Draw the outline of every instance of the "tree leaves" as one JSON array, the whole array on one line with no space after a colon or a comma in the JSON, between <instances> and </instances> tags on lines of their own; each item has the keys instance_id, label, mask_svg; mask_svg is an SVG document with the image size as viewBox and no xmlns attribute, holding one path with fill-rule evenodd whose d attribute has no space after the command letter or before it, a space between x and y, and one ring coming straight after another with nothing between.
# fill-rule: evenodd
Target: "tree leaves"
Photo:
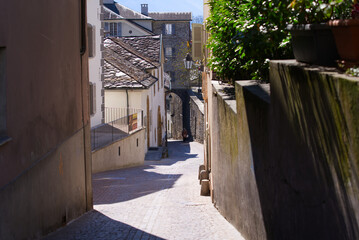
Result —
<instances>
[{"instance_id":1,"label":"tree leaves","mask_svg":"<svg viewBox=\"0 0 359 240\"><path fill-rule=\"evenodd\" d=\"M291 48L289 42L290 37L285 29L292 17L291 12L287 7L290 1L268 0L244 0L240 1L236 0L210 0L209 2L211 13L206 26L210 34L208 45L212 53L209 63L210 67L222 78L231 81L239 79L253 79L268 80L268 59L278 59L291 57Z\"/></svg>"}]
</instances>

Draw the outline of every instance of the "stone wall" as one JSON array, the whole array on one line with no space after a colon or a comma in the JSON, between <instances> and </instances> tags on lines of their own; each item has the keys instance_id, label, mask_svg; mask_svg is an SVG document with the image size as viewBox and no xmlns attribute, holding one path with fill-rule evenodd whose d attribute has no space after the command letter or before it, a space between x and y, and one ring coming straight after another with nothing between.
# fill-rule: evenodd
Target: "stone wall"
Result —
<instances>
[{"instance_id":1,"label":"stone wall","mask_svg":"<svg viewBox=\"0 0 359 240\"><path fill-rule=\"evenodd\" d=\"M266 234L256 180L256 175L253 162L252 150L250 142L250 134L246 114L240 110L244 108L244 102L237 103L234 96L234 88L230 86L220 85L216 82L213 82L212 96L212 114L211 137L212 141L210 149L212 153L210 166L212 187L212 194L215 205L221 213L230 222L239 230L246 239L266 239ZM268 102L256 101L258 107L256 111L259 116L254 125L266 118L266 113L268 106ZM258 127L263 126L261 123Z\"/></svg>"},{"instance_id":2,"label":"stone wall","mask_svg":"<svg viewBox=\"0 0 359 240\"><path fill-rule=\"evenodd\" d=\"M246 81L236 83L235 98L226 91L225 87L213 82L212 96L213 108L210 113L213 120L211 126L211 161L210 165L213 199L220 212L248 239L358 239L358 199L359 121L359 80L322 69L311 68L293 61L272 61L270 67L271 93L269 97L268 86Z\"/></svg>"},{"instance_id":3,"label":"stone wall","mask_svg":"<svg viewBox=\"0 0 359 240\"><path fill-rule=\"evenodd\" d=\"M92 153L92 172L94 173L112 170L128 167L143 165L145 156L146 144L146 137L145 135L146 129L142 129L132 134L127 137L115 142Z\"/></svg>"},{"instance_id":4,"label":"stone wall","mask_svg":"<svg viewBox=\"0 0 359 240\"><path fill-rule=\"evenodd\" d=\"M169 109L166 110L169 112L169 117L170 123L171 125L169 129L170 131L170 138L177 139L181 139L182 141L183 120L183 111L182 100L177 94L173 93L170 93L171 97L169 101Z\"/></svg>"},{"instance_id":5,"label":"stone wall","mask_svg":"<svg viewBox=\"0 0 359 240\"><path fill-rule=\"evenodd\" d=\"M204 142L204 128L205 130L204 123L204 105L202 101L190 90L188 90L188 92L190 99L190 123L192 136L194 141L196 141L202 143Z\"/></svg>"},{"instance_id":6,"label":"stone wall","mask_svg":"<svg viewBox=\"0 0 359 240\"><path fill-rule=\"evenodd\" d=\"M187 46L187 42L190 41L191 33L190 26L190 22L180 21L154 21L153 26L153 32L156 34L162 34L163 40L163 45L164 49L167 47L173 48L174 53L174 57L169 57L165 56L167 60L164 66L164 72L173 72L174 75L171 76L171 89L181 89L189 87L189 75L188 71L184 67L183 59L184 59L186 55L188 50ZM165 23L174 24L175 28L175 34L171 35L165 35L163 31Z\"/></svg>"}]
</instances>

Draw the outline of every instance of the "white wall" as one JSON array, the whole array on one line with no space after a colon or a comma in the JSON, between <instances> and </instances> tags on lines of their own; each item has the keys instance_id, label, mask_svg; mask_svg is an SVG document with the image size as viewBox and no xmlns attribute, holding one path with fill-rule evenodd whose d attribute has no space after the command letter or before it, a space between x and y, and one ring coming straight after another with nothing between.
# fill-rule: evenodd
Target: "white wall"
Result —
<instances>
[{"instance_id":1,"label":"white wall","mask_svg":"<svg viewBox=\"0 0 359 240\"><path fill-rule=\"evenodd\" d=\"M143 165L146 149L146 141L145 134L146 130L143 129L132 134L125 138L115 142L111 144L92 153L92 172L94 173L112 170L128 167Z\"/></svg>"},{"instance_id":2,"label":"white wall","mask_svg":"<svg viewBox=\"0 0 359 240\"><path fill-rule=\"evenodd\" d=\"M158 110L158 106L160 106L161 113L162 129L162 139L164 138L166 130L165 115L165 95L164 84L162 84L163 80L162 78L163 74L159 74L158 79L159 77L159 81L152 85L148 92L150 97L150 109L152 113L152 124L150 127L150 146L158 146L158 140L157 136L158 128L157 130ZM159 71L162 71L163 68L159 68ZM155 94L154 91L154 87L155 89Z\"/></svg>"},{"instance_id":3,"label":"white wall","mask_svg":"<svg viewBox=\"0 0 359 240\"><path fill-rule=\"evenodd\" d=\"M121 21L122 25L122 36L145 36L150 35L149 33L140 28L133 24L132 24L125 20L123 20ZM131 31L132 33L129 32Z\"/></svg>"},{"instance_id":4,"label":"white wall","mask_svg":"<svg viewBox=\"0 0 359 240\"><path fill-rule=\"evenodd\" d=\"M134 20L134 22L151 31L152 31L152 21L150 20Z\"/></svg>"},{"instance_id":5,"label":"white wall","mask_svg":"<svg viewBox=\"0 0 359 240\"><path fill-rule=\"evenodd\" d=\"M101 21L100 17L101 11L100 0L87 0L87 13L88 23L95 26L95 55L96 56L89 58L89 82L96 84L96 110L95 114L91 115L91 127L95 126L102 123L102 119L103 115L102 116L101 106L103 103L103 98L101 95L102 84L101 77L102 72L101 63L102 54L101 51L102 38L100 34L101 26Z\"/></svg>"},{"instance_id":6,"label":"white wall","mask_svg":"<svg viewBox=\"0 0 359 240\"><path fill-rule=\"evenodd\" d=\"M142 109L145 117L147 114L147 96L149 96L150 106L150 110L151 116L149 116L151 120L149 128L150 128L150 146L158 146L157 132L158 106L160 106L161 114L161 121L163 121L162 128L162 139L164 138L166 130L165 115L165 100L164 102L165 95L164 84L162 84L163 80L162 78L163 74L159 74L159 81L158 81L148 89L138 90L128 90L129 100L129 108L135 108ZM127 99L126 90L122 89L117 90L105 90L105 108L127 108ZM163 67L158 70L162 71Z\"/></svg>"}]
</instances>

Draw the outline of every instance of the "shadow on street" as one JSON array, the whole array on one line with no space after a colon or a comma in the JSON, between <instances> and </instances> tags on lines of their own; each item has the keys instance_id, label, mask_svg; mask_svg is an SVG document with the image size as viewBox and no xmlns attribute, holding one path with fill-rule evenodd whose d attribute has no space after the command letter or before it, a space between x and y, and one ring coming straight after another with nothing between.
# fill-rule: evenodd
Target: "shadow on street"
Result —
<instances>
[{"instance_id":1,"label":"shadow on street","mask_svg":"<svg viewBox=\"0 0 359 240\"><path fill-rule=\"evenodd\" d=\"M95 174L93 176L93 188L94 204L108 204L121 202L130 200L144 196L164 189L171 188L181 175L179 174L159 174L150 171L155 168L151 166L140 166L142 167L129 168Z\"/></svg>"},{"instance_id":2,"label":"shadow on street","mask_svg":"<svg viewBox=\"0 0 359 240\"><path fill-rule=\"evenodd\" d=\"M94 210L81 217L81 220L75 221L63 228L58 231L51 234L42 239L50 240L65 239L70 240L74 239L79 240L86 240L90 238L93 239L104 239L108 240L127 239L149 239L162 240L163 238L158 237L126 224L112 219L95 210Z\"/></svg>"}]
</instances>

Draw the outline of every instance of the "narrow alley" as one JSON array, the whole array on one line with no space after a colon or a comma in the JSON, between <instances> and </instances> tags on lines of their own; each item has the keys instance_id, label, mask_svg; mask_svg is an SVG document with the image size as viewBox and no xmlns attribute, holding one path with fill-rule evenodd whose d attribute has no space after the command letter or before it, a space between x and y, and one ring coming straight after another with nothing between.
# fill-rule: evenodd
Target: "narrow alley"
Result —
<instances>
[{"instance_id":1,"label":"narrow alley","mask_svg":"<svg viewBox=\"0 0 359 240\"><path fill-rule=\"evenodd\" d=\"M49 240L66 239L238 239L244 239L238 231L220 215L211 202L211 198L200 196L200 186L198 182L198 166L203 163L203 145L195 142L185 143L178 141L170 141L169 146L169 158L158 161L146 161L144 166L105 172L93 175L93 186L94 210L44 238Z\"/></svg>"}]
</instances>

